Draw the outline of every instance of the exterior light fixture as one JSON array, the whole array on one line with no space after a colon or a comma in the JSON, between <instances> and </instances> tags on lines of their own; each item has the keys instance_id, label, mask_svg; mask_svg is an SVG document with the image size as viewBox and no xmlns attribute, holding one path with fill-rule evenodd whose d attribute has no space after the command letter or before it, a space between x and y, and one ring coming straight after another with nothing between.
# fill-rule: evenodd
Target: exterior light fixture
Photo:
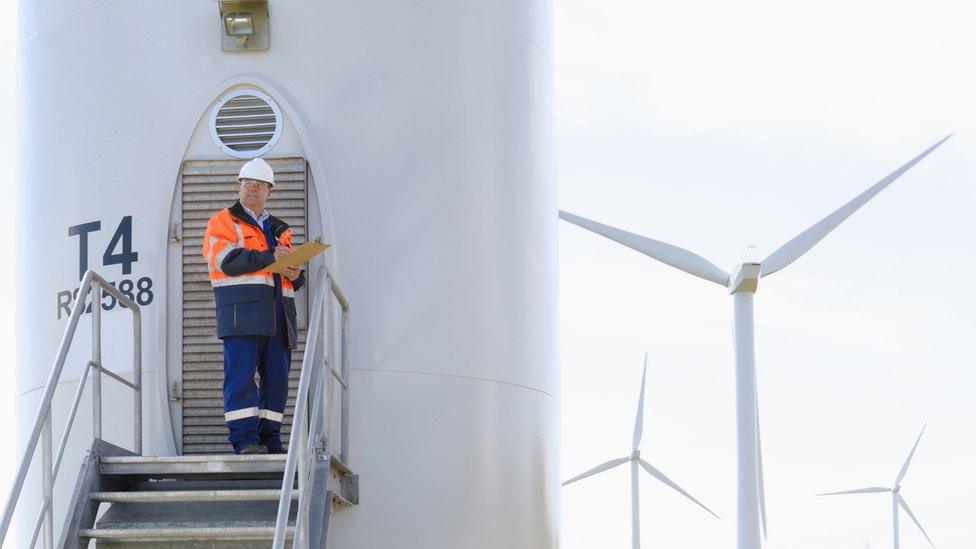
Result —
<instances>
[{"instance_id":1,"label":"exterior light fixture","mask_svg":"<svg viewBox=\"0 0 976 549\"><path fill-rule=\"evenodd\" d=\"M268 0L249 0L247 1L218 1L222 23L222 51L267 50L270 46L270 33Z\"/></svg>"},{"instance_id":2,"label":"exterior light fixture","mask_svg":"<svg viewBox=\"0 0 976 549\"><path fill-rule=\"evenodd\" d=\"M223 17L226 35L235 37L240 46L247 49L247 39L254 34L254 21L252 13L246 12L232 12Z\"/></svg>"}]
</instances>

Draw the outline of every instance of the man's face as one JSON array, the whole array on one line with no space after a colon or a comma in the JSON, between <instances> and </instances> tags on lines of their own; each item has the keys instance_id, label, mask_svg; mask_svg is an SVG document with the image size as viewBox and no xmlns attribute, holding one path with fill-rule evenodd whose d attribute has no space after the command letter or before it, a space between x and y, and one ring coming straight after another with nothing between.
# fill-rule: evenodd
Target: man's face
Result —
<instances>
[{"instance_id":1,"label":"man's face","mask_svg":"<svg viewBox=\"0 0 976 549\"><path fill-rule=\"evenodd\" d=\"M240 181L239 190L239 199L242 204L259 215L264 209L265 204L271 193L271 187L266 183L262 181L245 178Z\"/></svg>"}]
</instances>

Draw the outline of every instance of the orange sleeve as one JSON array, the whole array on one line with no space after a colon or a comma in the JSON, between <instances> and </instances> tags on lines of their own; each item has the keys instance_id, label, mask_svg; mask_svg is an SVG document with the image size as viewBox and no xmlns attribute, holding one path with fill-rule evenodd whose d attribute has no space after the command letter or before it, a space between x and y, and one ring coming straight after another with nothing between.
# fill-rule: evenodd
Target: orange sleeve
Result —
<instances>
[{"instance_id":1,"label":"orange sleeve","mask_svg":"<svg viewBox=\"0 0 976 549\"><path fill-rule=\"evenodd\" d=\"M205 233L201 253L207 260L211 272L221 272L220 266L224 258L232 250L241 247L239 231L229 214L225 209L209 219Z\"/></svg>"}]
</instances>

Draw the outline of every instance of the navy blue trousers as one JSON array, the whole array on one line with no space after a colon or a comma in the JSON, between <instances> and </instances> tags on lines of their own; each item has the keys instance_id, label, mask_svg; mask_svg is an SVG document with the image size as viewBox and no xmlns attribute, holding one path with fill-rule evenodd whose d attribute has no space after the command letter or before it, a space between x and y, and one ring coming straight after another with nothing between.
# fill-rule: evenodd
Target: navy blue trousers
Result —
<instances>
[{"instance_id":1,"label":"navy blue trousers","mask_svg":"<svg viewBox=\"0 0 976 549\"><path fill-rule=\"evenodd\" d=\"M287 330L281 329L273 336L228 336L223 339L224 357L224 373L223 398L225 417L230 433L228 438L236 453L251 444L262 444L271 449L282 447L280 430L288 394L288 373L290 368L291 356L287 340ZM260 376L260 383L256 385L254 381L255 371Z\"/></svg>"}]
</instances>

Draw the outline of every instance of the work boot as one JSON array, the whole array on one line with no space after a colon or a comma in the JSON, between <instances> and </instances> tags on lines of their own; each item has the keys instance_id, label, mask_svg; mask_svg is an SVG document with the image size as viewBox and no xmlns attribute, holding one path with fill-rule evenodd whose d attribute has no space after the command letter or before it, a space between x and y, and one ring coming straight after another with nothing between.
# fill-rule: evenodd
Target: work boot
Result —
<instances>
[{"instance_id":1,"label":"work boot","mask_svg":"<svg viewBox=\"0 0 976 549\"><path fill-rule=\"evenodd\" d=\"M278 446L273 448L267 447L267 453L270 454L287 454L287 448L286 448L282 446Z\"/></svg>"},{"instance_id":2,"label":"work boot","mask_svg":"<svg viewBox=\"0 0 976 549\"><path fill-rule=\"evenodd\" d=\"M243 455L246 454L266 454L269 452L265 446L258 444L251 444L241 449L238 453Z\"/></svg>"}]
</instances>

